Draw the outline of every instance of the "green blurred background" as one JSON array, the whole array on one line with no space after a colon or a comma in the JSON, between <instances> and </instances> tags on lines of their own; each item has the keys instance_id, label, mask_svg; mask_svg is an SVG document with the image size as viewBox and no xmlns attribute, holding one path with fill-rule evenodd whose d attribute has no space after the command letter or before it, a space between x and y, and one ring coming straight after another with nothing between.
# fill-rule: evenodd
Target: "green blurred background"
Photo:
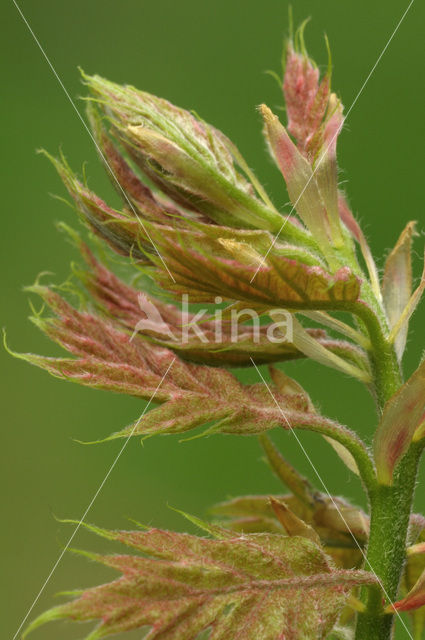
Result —
<instances>
[{"instance_id":1,"label":"green blurred background","mask_svg":"<svg viewBox=\"0 0 425 640\"><path fill-rule=\"evenodd\" d=\"M204 1L78 0L71 2L21 0L20 6L72 98L82 94L77 66L165 97L179 105L193 109L232 137L280 207L287 202L282 180L265 152L256 105L264 101L274 108L283 102L276 83L263 72L269 68L279 72L283 37L287 28L287 0ZM123 443L118 441L92 447L79 446L72 439L94 440L125 426L142 411L139 400L66 384L1 352L3 435L1 451L1 485L3 489L1 637L11 639L73 530L54 518L80 518ZM9 344L17 350L53 354L57 351L28 321L28 297L21 288L47 269L59 283L69 274L69 263L78 257L53 224L60 219L77 226L74 212L48 194L66 195L51 165L34 151L42 146L54 153L61 146L75 170L86 160L89 182L107 197L115 197L101 170L91 140L12 2L3 3L2 84L6 89L2 103L3 165L3 218L1 238L2 324L7 327ZM340 137L339 158L350 201L367 231L380 265L407 220L417 218L423 231L422 195L423 141L418 130L423 122L424 81L422 56L424 5L415 2L355 106ZM238 494L277 492L281 489L263 462L256 439L218 436L181 444L174 437L152 438L142 448L138 439L130 442L93 506L87 520L108 527L127 527L129 517L158 527L189 528L168 505L202 516L210 504ZM329 34L334 64L333 84L348 109L408 3L400 1L299 0L293 3L296 23L311 15L313 19L307 30L307 46L318 62L325 67L327 58L322 34ZM361 386L337 373L306 362L286 367L304 384L322 410L359 431L370 442L375 420L372 400ZM330 491L364 504L361 486L320 438L301 432L301 440ZM82 559L66 553L29 618L55 604L54 594L61 590L91 585L113 574ZM423 348L424 307L414 318L406 361L407 371L415 366ZM314 481L314 475L292 434L275 432L274 437L291 460ZM61 623L37 630L33 638L81 638L83 631ZM102 549L103 543L80 531L72 544L77 548ZM415 269L420 272L423 239L418 237ZM419 488L416 507L425 511L425 497ZM256 373L251 370L242 374L246 380L256 381ZM401 629L397 638L409 637Z\"/></svg>"}]
</instances>

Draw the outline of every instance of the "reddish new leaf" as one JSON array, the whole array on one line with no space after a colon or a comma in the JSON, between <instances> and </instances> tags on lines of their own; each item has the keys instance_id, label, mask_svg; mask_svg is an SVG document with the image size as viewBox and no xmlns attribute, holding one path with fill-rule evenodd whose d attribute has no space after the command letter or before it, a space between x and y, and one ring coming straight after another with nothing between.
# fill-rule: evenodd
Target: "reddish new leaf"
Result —
<instances>
[{"instance_id":1,"label":"reddish new leaf","mask_svg":"<svg viewBox=\"0 0 425 640\"><path fill-rule=\"evenodd\" d=\"M285 335L291 327L292 321L291 316L286 315L286 328L282 317L281 325L283 333L280 339L275 336L277 323L260 324L258 314L255 318L258 324L247 325L242 323L253 318L242 310L235 309L231 312L218 312L208 320L208 314L202 311L196 314L188 312L188 304L181 310L156 298L140 292L126 284L95 259L93 255L85 245L81 243L80 248L91 270L79 275L102 311L132 332L148 336L157 344L173 350L186 360L214 366L252 366L251 356L257 364L297 359L304 356ZM309 335L320 343L323 347L357 365L363 365L364 354L350 342L330 339L322 329L306 329Z\"/></svg>"},{"instance_id":2,"label":"reddish new leaf","mask_svg":"<svg viewBox=\"0 0 425 640\"><path fill-rule=\"evenodd\" d=\"M222 539L206 539L191 535L151 529L144 532L113 532L95 529L100 535L123 543L142 552L143 556L126 555L104 556L90 554L91 558L120 571L123 575L113 582L83 591L75 600L48 611L32 623L30 630L48 621L67 618L77 621L100 620L99 626L88 636L91 640L142 627L150 627L146 640L194 640L203 631L210 630L210 640L296 640L326 637L334 625L351 589L358 585L375 583L375 578L369 572L336 570L329 559L317 545L304 538L269 534L235 535L226 533Z\"/></svg>"},{"instance_id":3,"label":"reddish new leaf","mask_svg":"<svg viewBox=\"0 0 425 640\"><path fill-rule=\"evenodd\" d=\"M243 385L229 371L183 362L167 349L155 345L137 336L132 340L130 335L110 322L88 312L76 310L55 292L44 286L36 285L31 289L40 295L57 316L44 320L38 317L32 319L46 334L73 354L75 358L51 358L30 354L17 354L20 358L45 369L55 376L98 388L130 394L165 404L146 414L133 425L112 436L112 438L161 433L181 433L213 421L207 433L216 432L248 435L261 433L274 427L311 429L339 441L355 455L364 448L357 436L341 425L315 413L305 395L280 392L272 386L269 390L263 383ZM370 465L368 458L365 464Z\"/></svg>"},{"instance_id":4,"label":"reddish new leaf","mask_svg":"<svg viewBox=\"0 0 425 640\"><path fill-rule=\"evenodd\" d=\"M419 367L410 378L386 404L384 408L382 417L376 432L374 442L374 455L377 468L378 478L382 484L391 485L394 469L400 460L407 451L412 441L415 431L423 421L425 409L425 360Z\"/></svg>"},{"instance_id":5,"label":"reddish new leaf","mask_svg":"<svg viewBox=\"0 0 425 640\"><path fill-rule=\"evenodd\" d=\"M417 609L425 605L425 569L419 577L417 581L408 593L404 598L396 602L392 605L389 606L397 611L409 611Z\"/></svg>"},{"instance_id":6,"label":"reddish new leaf","mask_svg":"<svg viewBox=\"0 0 425 640\"><path fill-rule=\"evenodd\" d=\"M418 520L422 519L420 535L411 539L417 543L407 549L407 559L403 579L403 597L400 601L402 607L407 605L421 602L421 589L423 597L425 590L425 585L423 585L423 580L425 573L425 525L423 516L417 516ZM425 596L422 602L417 608L409 608L405 609L408 613L412 621L413 632L414 638L421 638L425 628ZM397 610L400 603L396 602Z\"/></svg>"},{"instance_id":7,"label":"reddish new leaf","mask_svg":"<svg viewBox=\"0 0 425 640\"><path fill-rule=\"evenodd\" d=\"M285 248L270 253L263 263L260 253L256 260L252 259L250 263L245 260L236 259L233 252L218 242L209 241L207 237L196 237L183 231L177 232L170 228L165 234L150 226L149 232L173 275L174 281L170 278L169 272L164 271L160 260L154 258L159 270L157 279L165 288L178 294L189 293L192 301L209 301L214 302L215 296L221 296L225 299L236 300L258 305L268 309L279 307L286 309L345 309L359 298L360 290L360 281L348 267L341 267L333 275L318 264L305 263L304 255L308 252L298 252L293 247L288 256Z\"/></svg>"},{"instance_id":8,"label":"reddish new leaf","mask_svg":"<svg viewBox=\"0 0 425 640\"><path fill-rule=\"evenodd\" d=\"M314 156L311 145L325 117L330 93L330 78L328 73L319 83L319 70L306 55L295 50L293 43L289 42L287 47L283 88L288 119L288 131L295 139L300 150L308 157Z\"/></svg>"},{"instance_id":9,"label":"reddish new leaf","mask_svg":"<svg viewBox=\"0 0 425 640\"><path fill-rule=\"evenodd\" d=\"M412 293L412 266L411 261L412 241L414 236L416 235L414 222L409 222L398 240L396 245L389 255L386 261L382 285L383 295L383 299L388 318L390 330L396 325L400 318L408 303ZM395 341L395 348L400 359L403 354L407 337L408 325L407 321L399 332Z\"/></svg>"},{"instance_id":10,"label":"reddish new leaf","mask_svg":"<svg viewBox=\"0 0 425 640\"><path fill-rule=\"evenodd\" d=\"M261 105L260 109L265 123L265 136L272 155L275 159L284 177L292 204L307 227L316 238L321 249L327 254L331 239L331 228L329 216L320 192L318 184L311 165L294 144L283 126L277 118L266 105Z\"/></svg>"}]
</instances>

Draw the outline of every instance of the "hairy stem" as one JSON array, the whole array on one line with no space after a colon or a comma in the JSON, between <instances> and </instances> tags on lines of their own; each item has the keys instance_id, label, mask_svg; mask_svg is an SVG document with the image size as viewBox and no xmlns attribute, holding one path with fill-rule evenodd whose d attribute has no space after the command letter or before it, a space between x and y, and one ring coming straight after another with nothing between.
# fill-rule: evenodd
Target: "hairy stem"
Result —
<instances>
[{"instance_id":1,"label":"hairy stem","mask_svg":"<svg viewBox=\"0 0 425 640\"><path fill-rule=\"evenodd\" d=\"M370 351L368 352L372 370L373 380L373 392L376 398L379 411L381 411L388 399L398 390L402 383L402 377L400 368L395 351L392 344L390 344L383 333L381 324L374 312L368 305L355 303L352 307L351 310L365 325L369 334L371 345Z\"/></svg>"},{"instance_id":2,"label":"hairy stem","mask_svg":"<svg viewBox=\"0 0 425 640\"><path fill-rule=\"evenodd\" d=\"M395 473L392 486L377 485L368 489L371 516L369 541L365 568L374 572L378 577L381 584L362 590L361 598L365 605L365 611L358 614L355 640L392 640L395 615L384 614L384 607L397 599L400 580L405 560L406 541L421 448L414 444L401 461ZM359 314L368 329L372 345L370 356L374 379L373 389L379 412L391 396L398 390L402 383L401 373L394 350L383 334L378 321L366 307Z\"/></svg>"},{"instance_id":3,"label":"hairy stem","mask_svg":"<svg viewBox=\"0 0 425 640\"><path fill-rule=\"evenodd\" d=\"M392 486L380 485L370 493L371 514L370 535L365 568L377 574L381 585L364 590L362 599L366 606L366 611L358 615L356 634L356 640L390 640L395 616L383 613L384 606L398 599L398 589L405 558L406 540L420 452L419 446L413 446L398 467Z\"/></svg>"}]
</instances>

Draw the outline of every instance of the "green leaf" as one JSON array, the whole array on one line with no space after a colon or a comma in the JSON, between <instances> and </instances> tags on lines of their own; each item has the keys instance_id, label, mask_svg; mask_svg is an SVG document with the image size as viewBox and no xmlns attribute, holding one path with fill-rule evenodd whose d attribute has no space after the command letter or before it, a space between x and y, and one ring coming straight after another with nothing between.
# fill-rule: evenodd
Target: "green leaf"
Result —
<instances>
[{"instance_id":1,"label":"green leaf","mask_svg":"<svg viewBox=\"0 0 425 640\"><path fill-rule=\"evenodd\" d=\"M278 500L274 498L270 498L271 505L276 517L283 527L286 532L289 536L300 536L311 540L320 546L320 537L314 529L302 519L297 516L287 505L284 500Z\"/></svg>"},{"instance_id":2,"label":"green leaf","mask_svg":"<svg viewBox=\"0 0 425 640\"><path fill-rule=\"evenodd\" d=\"M275 640L279 637L288 640L307 640L325 638L332 628L353 586L377 582L369 572L336 570L322 550L307 538L267 534L254 534L215 540L154 529L141 532L105 531L92 529L109 539L119 541L139 551L144 555L125 555L103 556L90 554L91 558L121 572L121 577L111 583L88 589L73 601L55 608L42 615L32 623L26 633L48 621L67 618L77 621L100 620L99 626L87 637L92 640L146 626L150 628L145 640L194 640L203 631L210 630L210 640L226 640L240 636L247 640Z\"/></svg>"},{"instance_id":3,"label":"green leaf","mask_svg":"<svg viewBox=\"0 0 425 640\"><path fill-rule=\"evenodd\" d=\"M121 86L97 76L83 76L91 94L91 99L110 122L113 132L122 142L133 159L148 178L177 203L190 210L201 213L213 221L231 226L245 226L278 231L281 225L282 217L273 206L256 179L251 180L252 174L237 150L225 135L193 114L172 104L166 100L128 86Z\"/></svg>"},{"instance_id":4,"label":"green leaf","mask_svg":"<svg viewBox=\"0 0 425 640\"><path fill-rule=\"evenodd\" d=\"M310 531L306 537L318 536L327 554L331 556L337 566L341 568L361 567L363 560L362 550L365 546L368 538L369 520L365 513L357 507L350 505L347 501L335 496L331 497L316 490L312 504L308 504L296 495L252 495L237 497L213 506L210 512L218 517L222 525L235 531L247 533L254 532L286 532L291 536L299 526L297 535L305 535L302 530ZM284 506L283 522L272 505L277 503Z\"/></svg>"}]
</instances>

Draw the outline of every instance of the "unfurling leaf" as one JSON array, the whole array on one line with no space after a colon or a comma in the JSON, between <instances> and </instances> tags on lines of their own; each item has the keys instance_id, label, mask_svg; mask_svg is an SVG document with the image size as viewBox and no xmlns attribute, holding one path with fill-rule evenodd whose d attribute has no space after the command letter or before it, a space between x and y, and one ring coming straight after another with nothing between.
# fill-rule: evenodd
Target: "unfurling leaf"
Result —
<instances>
[{"instance_id":1,"label":"unfurling leaf","mask_svg":"<svg viewBox=\"0 0 425 640\"><path fill-rule=\"evenodd\" d=\"M330 76L329 71L319 83L319 71L305 53L296 51L293 42L289 42L286 50L285 71L283 86L288 122L288 131L294 137L301 152L307 156L313 155L311 145L317 136L326 114L330 93Z\"/></svg>"},{"instance_id":2,"label":"unfurling leaf","mask_svg":"<svg viewBox=\"0 0 425 640\"><path fill-rule=\"evenodd\" d=\"M297 51L293 43L289 42L287 47L283 87L288 118L288 131L294 137L298 150L308 161L314 171L314 177L325 208L333 245L337 247L344 244L340 222L340 215L338 203L337 168L336 149L338 137L343 125L343 106L335 94L330 92L330 67L320 82L318 67L308 57L305 50Z\"/></svg>"},{"instance_id":3,"label":"unfurling leaf","mask_svg":"<svg viewBox=\"0 0 425 640\"><path fill-rule=\"evenodd\" d=\"M143 183L133 170L117 145L108 135L101 117L94 103L88 102L87 111L93 135L103 163L113 185L124 202L125 206L129 204L133 213L142 217L161 224L173 224L177 226L182 224L184 218L191 220L204 220L203 216L195 212L183 211L176 203L172 203L159 193L155 193Z\"/></svg>"},{"instance_id":4,"label":"unfurling leaf","mask_svg":"<svg viewBox=\"0 0 425 640\"><path fill-rule=\"evenodd\" d=\"M226 319L225 312L219 312L210 318L202 312L195 314L189 312L187 303L185 308L181 310L156 298L141 293L118 278L95 258L85 245L81 245L81 250L90 267L88 272L79 272L79 276L102 311L133 333L147 336L157 344L173 350L184 360L215 366L252 366L251 357L254 357L257 364L303 358L304 354L298 350L289 339L282 335L282 340L270 340L273 323L248 325L242 323L247 319L247 315L236 310ZM321 343L331 350L344 347L352 349L351 343L331 341L322 329L307 329L308 333Z\"/></svg>"},{"instance_id":5,"label":"unfurling leaf","mask_svg":"<svg viewBox=\"0 0 425 640\"><path fill-rule=\"evenodd\" d=\"M383 484L391 485L394 469L410 446L416 430L424 420L425 404L425 360L410 378L390 400L385 405L382 416L375 435L374 444L374 453L379 481Z\"/></svg>"},{"instance_id":6,"label":"unfurling leaf","mask_svg":"<svg viewBox=\"0 0 425 640\"><path fill-rule=\"evenodd\" d=\"M118 138L134 161L147 177L175 202L186 209L200 213L213 221L230 226L245 226L278 231L282 222L282 217L275 209L233 143L222 133L188 111L177 107L166 100L128 86L121 86L97 76L83 76L91 93L91 119L94 124L99 123L101 115L106 115L112 127L112 133Z\"/></svg>"},{"instance_id":7,"label":"unfurling leaf","mask_svg":"<svg viewBox=\"0 0 425 640\"><path fill-rule=\"evenodd\" d=\"M270 500L272 508L277 518L289 536L300 536L311 540L320 546L320 538L313 528L292 512L290 508L282 501L277 500L271 496Z\"/></svg>"},{"instance_id":8,"label":"unfurling leaf","mask_svg":"<svg viewBox=\"0 0 425 640\"><path fill-rule=\"evenodd\" d=\"M312 167L299 151L278 119L265 104L260 107L265 125L265 136L272 155L275 159L284 177L292 204L307 227L317 240L324 254L328 256L332 238L330 222Z\"/></svg>"},{"instance_id":9,"label":"unfurling leaf","mask_svg":"<svg viewBox=\"0 0 425 640\"><path fill-rule=\"evenodd\" d=\"M163 203L152 195L152 207L147 204L127 207L121 212L115 211L77 179L64 160L52 159L75 203L78 211L91 229L109 243L117 252L134 258L141 264L156 265L156 273L152 274L165 288L178 294L188 293L193 301L214 301L217 295L231 301L238 300L268 308L279 305L284 308L309 310L320 309L342 309L359 298L361 281L346 265L329 273L325 261L312 237L308 236L304 245L287 243L286 239L275 241L268 231L239 229L209 224L177 210L174 205Z\"/></svg>"},{"instance_id":10,"label":"unfurling leaf","mask_svg":"<svg viewBox=\"0 0 425 640\"><path fill-rule=\"evenodd\" d=\"M412 293L412 265L411 261L412 241L415 234L415 222L409 222L400 237L396 245L386 260L382 285L383 299L388 317L390 329L394 328L399 320L408 303ZM399 332L395 340L395 347L399 360L403 354L406 342L408 326L408 322L406 322Z\"/></svg>"},{"instance_id":11,"label":"unfurling leaf","mask_svg":"<svg viewBox=\"0 0 425 640\"><path fill-rule=\"evenodd\" d=\"M390 332L389 341L395 343L401 331L403 335L404 328L407 327L410 319L421 299L425 290L425 259L424 261L424 265L420 283L410 297L407 303L395 324Z\"/></svg>"},{"instance_id":12,"label":"unfurling leaf","mask_svg":"<svg viewBox=\"0 0 425 640\"><path fill-rule=\"evenodd\" d=\"M343 427L308 410L304 400L298 396L275 393L271 396L268 389L261 383L243 386L231 373L221 369L213 369L179 362L179 366L186 371L192 382L191 388L177 387L169 400L160 407L149 412L135 425L131 425L111 437L126 437L130 434L139 435L182 433L211 421L213 425L206 430L203 435L218 433L249 435L258 434L279 426L285 429L300 428L327 433L333 438L351 441L353 434ZM177 386L179 380L175 378L171 369L170 379Z\"/></svg>"},{"instance_id":13,"label":"unfurling leaf","mask_svg":"<svg viewBox=\"0 0 425 640\"><path fill-rule=\"evenodd\" d=\"M116 211L99 197L77 178L63 156L59 159L46 154L55 167L67 190L74 202L79 215L91 230L105 241L118 253L124 255L132 255L140 261L146 262L145 254L154 251L153 244L140 235L140 223L133 211ZM152 202L151 212L156 212Z\"/></svg>"},{"instance_id":14,"label":"unfurling leaf","mask_svg":"<svg viewBox=\"0 0 425 640\"><path fill-rule=\"evenodd\" d=\"M299 153L307 159L314 173L314 178L310 175L309 182L315 180L326 212L328 229L328 235L336 248L344 244L352 252L349 242L341 227L340 220L359 243L368 268L373 292L379 301L381 297L378 273L369 247L361 228L348 207L344 194L338 191L336 148L338 137L344 122L342 105L330 88L331 69L329 64L327 72L320 81L318 67L308 56L302 41L303 37L302 33L304 26L301 26L295 39L297 45L290 41L287 46L283 87L288 119L288 131L294 138Z\"/></svg>"},{"instance_id":15,"label":"unfurling leaf","mask_svg":"<svg viewBox=\"0 0 425 640\"><path fill-rule=\"evenodd\" d=\"M309 309L328 310L345 309L349 304L358 300L360 293L360 281L347 266L342 267L332 274L320 265L319 259L314 263L314 255L305 251L301 253L294 247L277 247L260 266L255 263L249 264L235 259L234 254L217 241L213 241L205 235L196 235L168 229L166 234L149 225L150 234L173 275L174 281L158 259L154 258L159 270L155 277L164 288L178 294L189 293L193 301L214 301L215 296L221 296L225 299L243 301L267 309L279 307L300 310Z\"/></svg>"},{"instance_id":16,"label":"unfurling leaf","mask_svg":"<svg viewBox=\"0 0 425 640\"><path fill-rule=\"evenodd\" d=\"M14 354L14 355L46 370L54 376L96 388L113 391L148 399L155 393L155 401L167 400L175 387L166 378L159 389L158 385L173 360L173 354L161 348L152 349L150 345L140 341L130 341L130 336L107 321L97 316L84 311L77 311L58 294L45 286L36 285L28 289L41 296L43 300L55 313L57 317L43 319L37 316L31 320L47 335L77 357L68 358L45 357L32 354ZM184 382L190 385L190 376Z\"/></svg>"},{"instance_id":17,"label":"unfurling leaf","mask_svg":"<svg viewBox=\"0 0 425 640\"><path fill-rule=\"evenodd\" d=\"M215 505L210 511L219 518L220 524L232 530L243 533L260 532L285 532L289 535L301 535L320 542L327 554L331 556L338 567L350 569L361 566L363 559L362 550L366 545L369 529L369 520L365 513L360 509L351 505L343 499L315 491L312 504L308 504L296 495L272 495L242 496Z\"/></svg>"},{"instance_id":18,"label":"unfurling leaf","mask_svg":"<svg viewBox=\"0 0 425 640\"><path fill-rule=\"evenodd\" d=\"M372 573L356 570L348 571L335 569L329 559L315 543L302 537L289 537L273 534L227 535L222 539L207 539L191 535L151 529L143 532L107 531L91 528L108 539L119 541L144 554L105 556L88 554L90 558L120 571L122 576L111 583L85 590L75 600L50 610L34 621L27 632L48 621L67 618L77 621L100 620L99 626L88 637L93 640L128 630L150 627L145 640L194 640L203 631L210 631L209 640L227 640L238 637L248 640L275 640L280 637L289 640L324 639L332 628L353 587L377 582Z\"/></svg>"}]
</instances>

